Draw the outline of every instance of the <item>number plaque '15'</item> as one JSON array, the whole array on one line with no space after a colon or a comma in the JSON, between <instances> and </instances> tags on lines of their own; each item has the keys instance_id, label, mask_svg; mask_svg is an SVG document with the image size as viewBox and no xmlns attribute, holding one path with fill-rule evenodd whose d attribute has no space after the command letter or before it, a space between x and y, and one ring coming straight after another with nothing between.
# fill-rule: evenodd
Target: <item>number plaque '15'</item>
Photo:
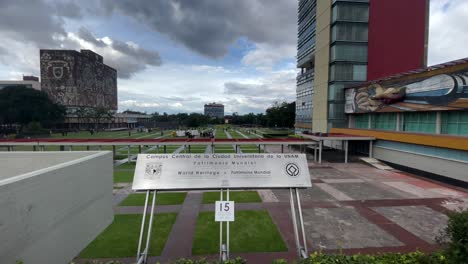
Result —
<instances>
[{"instance_id":1,"label":"number plaque '15'","mask_svg":"<svg viewBox=\"0 0 468 264\"><path fill-rule=\"evenodd\" d=\"M216 201L215 206L215 221L218 222L233 222L234 220L234 201Z\"/></svg>"}]
</instances>

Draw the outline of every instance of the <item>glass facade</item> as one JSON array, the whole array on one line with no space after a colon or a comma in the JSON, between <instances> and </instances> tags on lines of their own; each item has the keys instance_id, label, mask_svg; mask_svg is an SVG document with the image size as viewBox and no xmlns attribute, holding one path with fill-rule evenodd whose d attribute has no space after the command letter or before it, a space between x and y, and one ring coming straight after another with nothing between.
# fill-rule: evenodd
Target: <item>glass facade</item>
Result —
<instances>
[{"instance_id":1,"label":"glass facade","mask_svg":"<svg viewBox=\"0 0 468 264\"><path fill-rule=\"evenodd\" d=\"M341 43L337 43L331 47L330 54L330 62L346 61L367 62L368 57L367 56L367 45L357 44Z\"/></svg>"},{"instance_id":2,"label":"glass facade","mask_svg":"<svg viewBox=\"0 0 468 264\"><path fill-rule=\"evenodd\" d=\"M312 108L313 92L314 74L313 70L310 71L299 75L297 79L296 102L296 123L299 123L307 125L312 125Z\"/></svg>"},{"instance_id":3,"label":"glass facade","mask_svg":"<svg viewBox=\"0 0 468 264\"><path fill-rule=\"evenodd\" d=\"M298 66L308 62L310 56L315 50L316 10L316 0L302 0L299 2L298 19L298 37L297 56Z\"/></svg>"},{"instance_id":4,"label":"glass facade","mask_svg":"<svg viewBox=\"0 0 468 264\"><path fill-rule=\"evenodd\" d=\"M394 131L396 130L397 118L397 113L380 113L372 115L371 124L371 129L384 130L390 130Z\"/></svg>"},{"instance_id":5,"label":"glass facade","mask_svg":"<svg viewBox=\"0 0 468 264\"><path fill-rule=\"evenodd\" d=\"M400 115L399 127L399 131L434 134L437 134L438 121L440 124L440 134L463 136L468 136L468 111L446 111L440 112L440 119L437 118L438 113L434 111L428 111L426 112L402 112L398 113L394 112L390 113L377 113L355 114L353 115L354 123L354 128L382 130L397 131L398 120L397 116ZM371 123L369 128L369 118L371 118Z\"/></svg>"},{"instance_id":6,"label":"glass facade","mask_svg":"<svg viewBox=\"0 0 468 264\"><path fill-rule=\"evenodd\" d=\"M312 103L314 91L313 89L314 79L314 67L313 69L316 37L316 10L317 0L299 0L298 19L298 35L297 58L297 65L301 68L301 72L297 78L296 101L296 115L295 119L297 130L308 130L312 125Z\"/></svg>"},{"instance_id":7,"label":"glass facade","mask_svg":"<svg viewBox=\"0 0 468 264\"><path fill-rule=\"evenodd\" d=\"M464 136L468 136L468 111L446 111L448 112L443 112L441 115L441 133L444 134L457 135Z\"/></svg>"},{"instance_id":8,"label":"glass facade","mask_svg":"<svg viewBox=\"0 0 468 264\"><path fill-rule=\"evenodd\" d=\"M330 66L330 80L331 82L336 81L364 81L366 80L367 70L367 65L345 64L334 64Z\"/></svg>"},{"instance_id":9,"label":"glass facade","mask_svg":"<svg viewBox=\"0 0 468 264\"><path fill-rule=\"evenodd\" d=\"M369 18L369 9L367 5L357 5L353 3L349 3L343 2L345 3L340 3L336 5L336 8L333 8L332 13L332 21L342 21L363 22L368 22Z\"/></svg>"},{"instance_id":10,"label":"glass facade","mask_svg":"<svg viewBox=\"0 0 468 264\"><path fill-rule=\"evenodd\" d=\"M369 114L359 114L354 116L354 126L355 128L364 129L368 129L369 127Z\"/></svg>"},{"instance_id":11,"label":"glass facade","mask_svg":"<svg viewBox=\"0 0 468 264\"><path fill-rule=\"evenodd\" d=\"M432 133L432 134L436 133L437 113L435 112L405 112L401 121L401 131L413 132L428 133Z\"/></svg>"},{"instance_id":12,"label":"glass facade","mask_svg":"<svg viewBox=\"0 0 468 264\"><path fill-rule=\"evenodd\" d=\"M337 127L347 127L346 117L344 111L344 86L367 80L367 52L369 9L369 5L368 1L338 1L333 1L332 7L331 28L330 63L330 68L328 100L328 128Z\"/></svg>"},{"instance_id":13,"label":"glass facade","mask_svg":"<svg viewBox=\"0 0 468 264\"><path fill-rule=\"evenodd\" d=\"M337 41L363 42L367 42L368 38L368 25L365 23L353 23L349 21L345 22L337 22L332 28L332 32L331 34L332 38L332 42Z\"/></svg>"}]
</instances>

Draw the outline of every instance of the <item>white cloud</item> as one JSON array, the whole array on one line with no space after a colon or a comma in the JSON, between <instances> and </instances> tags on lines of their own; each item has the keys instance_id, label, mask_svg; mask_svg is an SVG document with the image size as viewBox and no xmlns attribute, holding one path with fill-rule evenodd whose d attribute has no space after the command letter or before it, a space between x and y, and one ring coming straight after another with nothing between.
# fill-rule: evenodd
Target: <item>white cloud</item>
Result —
<instances>
[{"instance_id":1,"label":"white cloud","mask_svg":"<svg viewBox=\"0 0 468 264\"><path fill-rule=\"evenodd\" d=\"M468 57L468 50L466 47L466 43L468 43L467 24L468 26L468 1L464 0L431 0L429 43L429 49L428 64L431 65L437 64Z\"/></svg>"},{"instance_id":2,"label":"white cloud","mask_svg":"<svg viewBox=\"0 0 468 264\"><path fill-rule=\"evenodd\" d=\"M252 112L263 112L275 101L293 101L295 97L295 81L296 71L294 67L278 71L258 75L240 71L232 71L220 66L200 65L165 64L160 67L153 67L129 80L123 80L119 82L119 110L131 109L149 112L166 112L170 113L187 112L202 112L204 103L216 102L225 104L225 109L227 113L237 112L241 114ZM240 88L237 92L226 88L230 84ZM246 85L252 89L243 89Z\"/></svg>"},{"instance_id":3,"label":"white cloud","mask_svg":"<svg viewBox=\"0 0 468 264\"><path fill-rule=\"evenodd\" d=\"M268 44L257 44L255 49L249 51L242 59L242 63L245 65L254 67L260 71L271 71L275 65L279 62L284 59L290 59L295 57L296 53L296 45L287 45L275 46Z\"/></svg>"}]
</instances>

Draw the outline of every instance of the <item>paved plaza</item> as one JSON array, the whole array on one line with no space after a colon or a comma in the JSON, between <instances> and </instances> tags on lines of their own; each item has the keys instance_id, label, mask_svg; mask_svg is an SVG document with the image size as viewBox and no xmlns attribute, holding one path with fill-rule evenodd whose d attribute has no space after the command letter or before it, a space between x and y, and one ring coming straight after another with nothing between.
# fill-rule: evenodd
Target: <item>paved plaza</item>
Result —
<instances>
[{"instance_id":1,"label":"paved plaza","mask_svg":"<svg viewBox=\"0 0 468 264\"><path fill-rule=\"evenodd\" d=\"M355 253L406 252L418 250L426 252L440 248L435 239L448 222L446 214L449 210L468 205L468 192L440 183L434 182L418 176L397 170L382 170L372 167L353 156L352 163L324 162L320 164L308 161L313 188L300 191L309 252L318 251L350 254ZM199 258L204 257L216 259L218 255L200 256L191 256L196 223L199 212L206 211L214 211L214 204L202 204L202 192L189 192L182 205L156 206L156 212L177 212L178 216L160 257L151 257L150 262L175 260L184 257ZM262 199L262 203L236 203L236 210L267 210L272 218L288 248L286 252L231 253L231 257L240 256L247 259L250 263L270 263L274 259L296 259L296 250L290 213L289 190L262 190L258 192ZM120 184L123 188L114 190L115 214L141 214L144 207L134 206L117 206L130 192L130 184ZM116 259L126 263L135 262L135 257ZM269 147L268 151L274 152L278 151L273 147ZM77 259L78 264L86 260Z\"/></svg>"}]
</instances>

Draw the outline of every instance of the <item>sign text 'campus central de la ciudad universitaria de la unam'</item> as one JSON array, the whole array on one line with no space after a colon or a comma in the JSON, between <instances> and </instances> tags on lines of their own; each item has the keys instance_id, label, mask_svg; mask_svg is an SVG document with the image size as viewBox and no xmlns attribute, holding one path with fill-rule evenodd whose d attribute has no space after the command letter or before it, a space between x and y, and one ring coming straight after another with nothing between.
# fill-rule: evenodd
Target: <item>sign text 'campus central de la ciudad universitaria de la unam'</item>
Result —
<instances>
[{"instance_id":1,"label":"sign text 'campus central de la ciudad universitaria de la unam'","mask_svg":"<svg viewBox=\"0 0 468 264\"><path fill-rule=\"evenodd\" d=\"M263 154L138 154L132 190L170 190L212 189L285 188L307 188L312 186L305 154L276 154L267 153Z\"/></svg>"}]
</instances>

